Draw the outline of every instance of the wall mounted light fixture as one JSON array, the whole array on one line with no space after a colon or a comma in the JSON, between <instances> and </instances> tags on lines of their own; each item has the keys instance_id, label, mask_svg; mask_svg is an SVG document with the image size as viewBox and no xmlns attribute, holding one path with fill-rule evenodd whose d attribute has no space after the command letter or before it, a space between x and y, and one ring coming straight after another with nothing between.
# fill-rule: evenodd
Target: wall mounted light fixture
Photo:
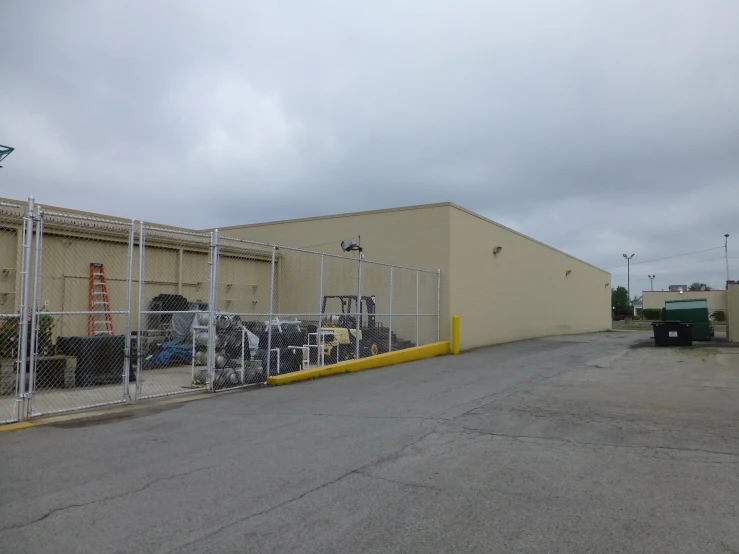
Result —
<instances>
[{"instance_id":1,"label":"wall mounted light fixture","mask_svg":"<svg viewBox=\"0 0 739 554\"><path fill-rule=\"evenodd\" d=\"M493 249L493 254L495 255L499 254L502 250L502 246L495 246Z\"/></svg>"},{"instance_id":2,"label":"wall mounted light fixture","mask_svg":"<svg viewBox=\"0 0 739 554\"><path fill-rule=\"evenodd\" d=\"M570 275L572 271L568 269L567 271L566 269L566 276L569 276Z\"/></svg>"}]
</instances>

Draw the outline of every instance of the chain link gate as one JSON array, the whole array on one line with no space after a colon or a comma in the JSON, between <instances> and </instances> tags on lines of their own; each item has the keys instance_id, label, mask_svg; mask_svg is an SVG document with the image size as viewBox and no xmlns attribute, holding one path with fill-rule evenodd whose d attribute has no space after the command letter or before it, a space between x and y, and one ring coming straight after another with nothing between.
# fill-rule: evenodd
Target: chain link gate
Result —
<instances>
[{"instance_id":1,"label":"chain link gate","mask_svg":"<svg viewBox=\"0 0 739 554\"><path fill-rule=\"evenodd\" d=\"M36 416L184 393L215 391L264 384L268 377L439 341L440 273L365 260L361 252L337 255L220 236L218 230L205 233L40 209L31 197L26 206L0 202L0 424Z\"/></svg>"},{"instance_id":2,"label":"chain link gate","mask_svg":"<svg viewBox=\"0 0 739 554\"><path fill-rule=\"evenodd\" d=\"M130 340L132 265L134 234L133 221L110 220L69 213L48 211L38 208L35 217L36 226L33 250L33 274L30 298L32 332L30 336L29 363L25 417L29 417L122 403L129 399L128 390L130 367L128 356Z\"/></svg>"}]
</instances>

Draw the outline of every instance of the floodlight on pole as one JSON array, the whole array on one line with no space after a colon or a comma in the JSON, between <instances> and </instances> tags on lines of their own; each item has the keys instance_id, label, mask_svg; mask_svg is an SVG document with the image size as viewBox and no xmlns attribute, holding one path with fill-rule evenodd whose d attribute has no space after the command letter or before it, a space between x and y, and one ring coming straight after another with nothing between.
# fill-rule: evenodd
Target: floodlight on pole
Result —
<instances>
[{"instance_id":1,"label":"floodlight on pole","mask_svg":"<svg viewBox=\"0 0 739 554\"><path fill-rule=\"evenodd\" d=\"M623 254L623 257L627 259L627 286L628 302L631 303L630 288L630 260L636 255L632 253L631 256L626 255L628 254Z\"/></svg>"},{"instance_id":2,"label":"floodlight on pole","mask_svg":"<svg viewBox=\"0 0 739 554\"><path fill-rule=\"evenodd\" d=\"M650 290L654 290L653 282L656 275L648 275L648 279L649 278L651 282L650 286Z\"/></svg>"},{"instance_id":3,"label":"floodlight on pole","mask_svg":"<svg viewBox=\"0 0 739 554\"><path fill-rule=\"evenodd\" d=\"M8 146L0 145L0 162L3 160L14 151L14 148ZM0 168L2 167L1 165Z\"/></svg>"},{"instance_id":4,"label":"floodlight on pole","mask_svg":"<svg viewBox=\"0 0 739 554\"><path fill-rule=\"evenodd\" d=\"M729 268L728 247L728 240L729 234L725 234L725 251L726 273L726 278L727 284L730 279Z\"/></svg>"}]
</instances>

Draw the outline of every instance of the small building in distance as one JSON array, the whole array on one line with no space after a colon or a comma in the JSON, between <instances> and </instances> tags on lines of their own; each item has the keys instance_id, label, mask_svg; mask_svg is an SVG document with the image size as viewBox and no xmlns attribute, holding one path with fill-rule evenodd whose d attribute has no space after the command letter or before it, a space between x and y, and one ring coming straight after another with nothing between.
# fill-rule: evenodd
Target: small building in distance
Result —
<instances>
[{"instance_id":1,"label":"small building in distance","mask_svg":"<svg viewBox=\"0 0 739 554\"><path fill-rule=\"evenodd\" d=\"M642 305L644 310L653 309L661 309L665 307L665 300L696 299L707 299L709 314L719 311L726 313L727 309L727 290L715 290L689 291L687 288L683 291L643 291Z\"/></svg>"}]
</instances>

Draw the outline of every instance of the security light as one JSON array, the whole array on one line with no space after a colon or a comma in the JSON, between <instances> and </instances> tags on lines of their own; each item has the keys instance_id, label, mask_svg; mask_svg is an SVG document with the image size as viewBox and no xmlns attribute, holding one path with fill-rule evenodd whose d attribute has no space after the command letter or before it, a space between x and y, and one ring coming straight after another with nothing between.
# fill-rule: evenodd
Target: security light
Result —
<instances>
[{"instance_id":1,"label":"security light","mask_svg":"<svg viewBox=\"0 0 739 554\"><path fill-rule=\"evenodd\" d=\"M360 247L354 238L351 239L346 239L341 242L341 247L344 252L356 250L362 251L361 245Z\"/></svg>"},{"instance_id":2,"label":"security light","mask_svg":"<svg viewBox=\"0 0 739 554\"><path fill-rule=\"evenodd\" d=\"M502 246L497 246L493 248L493 254L496 255L502 251Z\"/></svg>"},{"instance_id":3,"label":"security light","mask_svg":"<svg viewBox=\"0 0 739 554\"><path fill-rule=\"evenodd\" d=\"M8 146L0 145L0 162L4 159L14 151L14 148ZM1 165L0 168L2 167Z\"/></svg>"}]
</instances>

